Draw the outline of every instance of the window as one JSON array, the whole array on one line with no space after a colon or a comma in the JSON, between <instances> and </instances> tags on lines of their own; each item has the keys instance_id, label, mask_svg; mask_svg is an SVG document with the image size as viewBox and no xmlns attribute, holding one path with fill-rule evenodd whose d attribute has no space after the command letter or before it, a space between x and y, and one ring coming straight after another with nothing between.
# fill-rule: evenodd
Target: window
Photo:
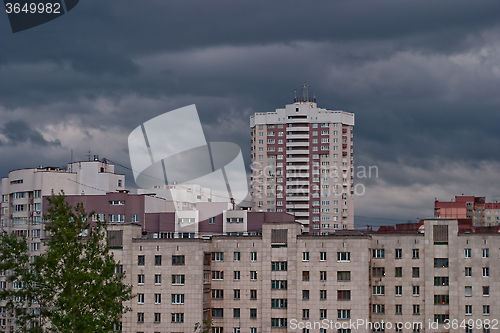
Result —
<instances>
[{"instance_id":1,"label":"window","mask_svg":"<svg viewBox=\"0 0 500 333\"><path fill-rule=\"evenodd\" d=\"M419 249L413 249L412 252L413 254L412 259L419 259Z\"/></svg>"},{"instance_id":2,"label":"window","mask_svg":"<svg viewBox=\"0 0 500 333\"><path fill-rule=\"evenodd\" d=\"M320 271L320 281L326 281L327 279L327 272L325 271Z\"/></svg>"},{"instance_id":3,"label":"window","mask_svg":"<svg viewBox=\"0 0 500 333\"><path fill-rule=\"evenodd\" d=\"M256 319L257 317L257 309L250 309L250 319Z\"/></svg>"},{"instance_id":4,"label":"window","mask_svg":"<svg viewBox=\"0 0 500 333\"><path fill-rule=\"evenodd\" d=\"M395 267L395 277L402 277L402 267Z\"/></svg>"},{"instance_id":5,"label":"window","mask_svg":"<svg viewBox=\"0 0 500 333\"><path fill-rule=\"evenodd\" d=\"M161 323L161 313L154 313L154 323Z\"/></svg>"},{"instance_id":6,"label":"window","mask_svg":"<svg viewBox=\"0 0 500 333\"><path fill-rule=\"evenodd\" d=\"M395 315L402 315L402 304L396 304L395 307Z\"/></svg>"},{"instance_id":7,"label":"window","mask_svg":"<svg viewBox=\"0 0 500 333\"><path fill-rule=\"evenodd\" d=\"M145 279L144 274L138 274L138 284L144 284Z\"/></svg>"},{"instance_id":8,"label":"window","mask_svg":"<svg viewBox=\"0 0 500 333\"><path fill-rule=\"evenodd\" d=\"M444 320L449 320L449 314L434 314L434 322L443 323L446 321Z\"/></svg>"},{"instance_id":9,"label":"window","mask_svg":"<svg viewBox=\"0 0 500 333\"><path fill-rule=\"evenodd\" d=\"M320 290L320 300L327 300L327 290Z\"/></svg>"},{"instance_id":10,"label":"window","mask_svg":"<svg viewBox=\"0 0 500 333\"><path fill-rule=\"evenodd\" d=\"M309 313L309 309L302 309L302 318L305 319L309 319L310 314Z\"/></svg>"},{"instance_id":11,"label":"window","mask_svg":"<svg viewBox=\"0 0 500 333\"><path fill-rule=\"evenodd\" d=\"M413 289L413 296L419 296L420 294L420 289L418 285L416 287L414 284Z\"/></svg>"},{"instance_id":12,"label":"window","mask_svg":"<svg viewBox=\"0 0 500 333\"><path fill-rule=\"evenodd\" d=\"M185 275L175 274L173 274L172 277L172 285L184 285L185 283ZM160 276L160 284L161 282L161 274Z\"/></svg>"},{"instance_id":13,"label":"window","mask_svg":"<svg viewBox=\"0 0 500 333\"><path fill-rule=\"evenodd\" d=\"M489 288L490 290L489 286L483 286L483 296L489 296Z\"/></svg>"},{"instance_id":14,"label":"window","mask_svg":"<svg viewBox=\"0 0 500 333\"><path fill-rule=\"evenodd\" d=\"M484 248L483 250L482 248L482 257L484 258L488 258L489 256L489 250L488 248Z\"/></svg>"},{"instance_id":15,"label":"window","mask_svg":"<svg viewBox=\"0 0 500 333\"><path fill-rule=\"evenodd\" d=\"M233 255L234 261L240 261L241 259L241 253L239 252L234 252Z\"/></svg>"},{"instance_id":16,"label":"window","mask_svg":"<svg viewBox=\"0 0 500 333\"><path fill-rule=\"evenodd\" d=\"M412 267L412 277L415 278L419 278L420 274L419 273L419 267Z\"/></svg>"},{"instance_id":17,"label":"window","mask_svg":"<svg viewBox=\"0 0 500 333\"><path fill-rule=\"evenodd\" d=\"M285 261L278 261L276 262L271 262L272 267L272 271L287 271L287 262Z\"/></svg>"},{"instance_id":18,"label":"window","mask_svg":"<svg viewBox=\"0 0 500 333\"><path fill-rule=\"evenodd\" d=\"M286 309L287 307L287 299L271 299L271 308L276 309Z\"/></svg>"},{"instance_id":19,"label":"window","mask_svg":"<svg viewBox=\"0 0 500 333\"><path fill-rule=\"evenodd\" d=\"M162 259L161 255L155 255L155 266L161 266L161 259Z\"/></svg>"},{"instance_id":20,"label":"window","mask_svg":"<svg viewBox=\"0 0 500 333\"><path fill-rule=\"evenodd\" d=\"M155 304L161 304L161 294L154 294ZM184 296L182 294L182 300ZM182 302L183 304L183 301Z\"/></svg>"},{"instance_id":21,"label":"window","mask_svg":"<svg viewBox=\"0 0 500 333\"><path fill-rule=\"evenodd\" d=\"M233 311L233 318L240 318L240 308L234 308Z\"/></svg>"},{"instance_id":22,"label":"window","mask_svg":"<svg viewBox=\"0 0 500 333\"><path fill-rule=\"evenodd\" d=\"M395 259L402 259L402 249L395 249Z\"/></svg>"},{"instance_id":23,"label":"window","mask_svg":"<svg viewBox=\"0 0 500 333\"><path fill-rule=\"evenodd\" d=\"M490 315L490 306L488 305L483 305L483 315Z\"/></svg>"},{"instance_id":24,"label":"window","mask_svg":"<svg viewBox=\"0 0 500 333\"><path fill-rule=\"evenodd\" d=\"M347 301L351 299L351 295L350 290L338 290L337 293L337 299L340 301Z\"/></svg>"},{"instance_id":25,"label":"window","mask_svg":"<svg viewBox=\"0 0 500 333\"><path fill-rule=\"evenodd\" d=\"M224 276L224 271L212 271L212 280L223 280Z\"/></svg>"},{"instance_id":26,"label":"window","mask_svg":"<svg viewBox=\"0 0 500 333\"><path fill-rule=\"evenodd\" d=\"M172 313L171 316L171 322L174 323L183 323L184 321L184 313Z\"/></svg>"},{"instance_id":27,"label":"window","mask_svg":"<svg viewBox=\"0 0 500 333\"><path fill-rule=\"evenodd\" d=\"M435 258L434 261L434 267L437 268L444 268L449 267L449 259L447 258Z\"/></svg>"},{"instance_id":28,"label":"window","mask_svg":"<svg viewBox=\"0 0 500 333\"><path fill-rule=\"evenodd\" d=\"M384 277L385 275L385 268L383 267L372 267L372 276L375 277Z\"/></svg>"},{"instance_id":29,"label":"window","mask_svg":"<svg viewBox=\"0 0 500 333\"><path fill-rule=\"evenodd\" d=\"M322 261L326 261L326 252L320 252L320 259L318 260Z\"/></svg>"},{"instance_id":30,"label":"window","mask_svg":"<svg viewBox=\"0 0 500 333\"><path fill-rule=\"evenodd\" d=\"M214 289L211 291L212 297L212 299L222 300L224 297L224 290L222 289Z\"/></svg>"},{"instance_id":31,"label":"window","mask_svg":"<svg viewBox=\"0 0 500 333\"><path fill-rule=\"evenodd\" d=\"M285 318L271 318L271 327L287 327L287 319Z\"/></svg>"},{"instance_id":32,"label":"window","mask_svg":"<svg viewBox=\"0 0 500 333\"><path fill-rule=\"evenodd\" d=\"M185 265L185 256L183 255L172 255L172 265Z\"/></svg>"},{"instance_id":33,"label":"window","mask_svg":"<svg viewBox=\"0 0 500 333\"><path fill-rule=\"evenodd\" d=\"M489 277L489 267L482 267L482 276L485 277Z\"/></svg>"},{"instance_id":34,"label":"window","mask_svg":"<svg viewBox=\"0 0 500 333\"><path fill-rule=\"evenodd\" d=\"M380 258L384 258L385 256L385 250L383 249L373 249L372 252L372 258L376 258L374 259Z\"/></svg>"},{"instance_id":35,"label":"window","mask_svg":"<svg viewBox=\"0 0 500 333\"><path fill-rule=\"evenodd\" d=\"M434 304L437 305L449 305L449 295L434 295Z\"/></svg>"},{"instance_id":36,"label":"window","mask_svg":"<svg viewBox=\"0 0 500 333\"><path fill-rule=\"evenodd\" d=\"M241 292L240 294L240 289L234 289L233 292L233 296L234 300L240 300L240 298Z\"/></svg>"},{"instance_id":37,"label":"window","mask_svg":"<svg viewBox=\"0 0 500 333\"><path fill-rule=\"evenodd\" d=\"M472 268L470 267L465 267L465 277L471 277L472 275Z\"/></svg>"},{"instance_id":38,"label":"window","mask_svg":"<svg viewBox=\"0 0 500 333\"><path fill-rule=\"evenodd\" d=\"M434 277L434 285L437 286L449 286L449 277Z\"/></svg>"},{"instance_id":39,"label":"window","mask_svg":"<svg viewBox=\"0 0 500 333\"><path fill-rule=\"evenodd\" d=\"M471 249L466 249L464 250L465 258L471 258Z\"/></svg>"},{"instance_id":40,"label":"window","mask_svg":"<svg viewBox=\"0 0 500 333\"><path fill-rule=\"evenodd\" d=\"M257 280L257 271L250 271L250 280L254 281Z\"/></svg>"},{"instance_id":41,"label":"window","mask_svg":"<svg viewBox=\"0 0 500 333\"><path fill-rule=\"evenodd\" d=\"M143 293L139 293L138 296L138 304L144 304L144 295Z\"/></svg>"},{"instance_id":42,"label":"window","mask_svg":"<svg viewBox=\"0 0 500 333\"><path fill-rule=\"evenodd\" d=\"M465 305L465 315L472 315L472 305Z\"/></svg>"},{"instance_id":43,"label":"window","mask_svg":"<svg viewBox=\"0 0 500 333\"><path fill-rule=\"evenodd\" d=\"M351 276L350 271L337 271L337 281L349 281L351 280Z\"/></svg>"},{"instance_id":44,"label":"window","mask_svg":"<svg viewBox=\"0 0 500 333\"><path fill-rule=\"evenodd\" d=\"M144 313L137 313L137 323L144 323Z\"/></svg>"},{"instance_id":45,"label":"window","mask_svg":"<svg viewBox=\"0 0 500 333\"><path fill-rule=\"evenodd\" d=\"M309 261L309 252L303 252L302 255L302 261Z\"/></svg>"},{"instance_id":46,"label":"window","mask_svg":"<svg viewBox=\"0 0 500 333\"><path fill-rule=\"evenodd\" d=\"M327 309L320 309L320 320L328 318L327 317Z\"/></svg>"},{"instance_id":47,"label":"window","mask_svg":"<svg viewBox=\"0 0 500 333\"><path fill-rule=\"evenodd\" d=\"M472 296L472 286L465 286L465 296L468 297Z\"/></svg>"},{"instance_id":48,"label":"window","mask_svg":"<svg viewBox=\"0 0 500 333\"><path fill-rule=\"evenodd\" d=\"M337 319L339 320L343 320L350 319L350 309L338 309L338 314Z\"/></svg>"},{"instance_id":49,"label":"window","mask_svg":"<svg viewBox=\"0 0 500 333\"><path fill-rule=\"evenodd\" d=\"M302 281L308 281L310 280L310 276L309 271L303 271L302 274Z\"/></svg>"},{"instance_id":50,"label":"window","mask_svg":"<svg viewBox=\"0 0 500 333\"><path fill-rule=\"evenodd\" d=\"M377 314L384 314L385 312L385 305L383 304L373 304L372 307L372 313Z\"/></svg>"},{"instance_id":51,"label":"window","mask_svg":"<svg viewBox=\"0 0 500 333\"><path fill-rule=\"evenodd\" d=\"M302 290L302 299L305 300L309 300L309 290Z\"/></svg>"},{"instance_id":52,"label":"window","mask_svg":"<svg viewBox=\"0 0 500 333\"><path fill-rule=\"evenodd\" d=\"M402 296L402 286L395 286L395 296Z\"/></svg>"},{"instance_id":53,"label":"window","mask_svg":"<svg viewBox=\"0 0 500 333\"><path fill-rule=\"evenodd\" d=\"M414 304L413 307L413 315L419 315L420 313L420 305L418 304Z\"/></svg>"},{"instance_id":54,"label":"window","mask_svg":"<svg viewBox=\"0 0 500 333\"><path fill-rule=\"evenodd\" d=\"M287 280L272 280L271 282L272 289L287 289Z\"/></svg>"},{"instance_id":55,"label":"window","mask_svg":"<svg viewBox=\"0 0 500 333\"><path fill-rule=\"evenodd\" d=\"M109 216L110 222L123 222L125 221L124 214L110 214Z\"/></svg>"},{"instance_id":56,"label":"window","mask_svg":"<svg viewBox=\"0 0 500 333\"><path fill-rule=\"evenodd\" d=\"M349 262L350 260L350 252L337 252L337 261L342 262Z\"/></svg>"},{"instance_id":57,"label":"window","mask_svg":"<svg viewBox=\"0 0 500 333\"><path fill-rule=\"evenodd\" d=\"M375 295L384 295L385 293L385 286L373 286L372 289L372 294Z\"/></svg>"},{"instance_id":58,"label":"window","mask_svg":"<svg viewBox=\"0 0 500 333\"><path fill-rule=\"evenodd\" d=\"M224 252L212 252L212 261L224 261Z\"/></svg>"},{"instance_id":59,"label":"window","mask_svg":"<svg viewBox=\"0 0 500 333\"><path fill-rule=\"evenodd\" d=\"M240 280L240 271L234 271L234 280Z\"/></svg>"},{"instance_id":60,"label":"window","mask_svg":"<svg viewBox=\"0 0 500 333\"><path fill-rule=\"evenodd\" d=\"M212 308L212 317L215 318L223 318L223 308Z\"/></svg>"},{"instance_id":61,"label":"window","mask_svg":"<svg viewBox=\"0 0 500 333\"><path fill-rule=\"evenodd\" d=\"M249 253L251 254L251 261L253 262L257 261L257 252L253 252Z\"/></svg>"}]
</instances>

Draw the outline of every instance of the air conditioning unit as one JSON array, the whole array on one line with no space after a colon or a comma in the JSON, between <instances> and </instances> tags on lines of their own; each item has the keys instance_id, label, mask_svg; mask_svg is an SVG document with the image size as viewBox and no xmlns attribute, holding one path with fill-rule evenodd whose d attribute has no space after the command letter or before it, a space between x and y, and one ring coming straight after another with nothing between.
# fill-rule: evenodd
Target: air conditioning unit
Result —
<instances>
[{"instance_id":1,"label":"air conditioning unit","mask_svg":"<svg viewBox=\"0 0 500 333\"><path fill-rule=\"evenodd\" d=\"M36 215L40 215L42 213L40 211L36 211L35 213Z\"/></svg>"}]
</instances>

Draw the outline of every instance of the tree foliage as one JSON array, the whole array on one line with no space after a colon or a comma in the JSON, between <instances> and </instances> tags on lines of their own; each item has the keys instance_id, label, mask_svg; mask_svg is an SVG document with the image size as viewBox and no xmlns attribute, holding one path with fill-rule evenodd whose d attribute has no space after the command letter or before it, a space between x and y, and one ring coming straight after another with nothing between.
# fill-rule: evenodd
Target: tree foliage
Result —
<instances>
[{"instance_id":1,"label":"tree foliage","mask_svg":"<svg viewBox=\"0 0 500 333\"><path fill-rule=\"evenodd\" d=\"M88 219L93 213L87 214L81 203L73 207L66 202L63 192L48 199L48 214L43 218L48 222L46 229L48 236L44 243L45 251L30 264L25 240L10 235L2 235L1 256L9 256L9 246L18 250L11 255L10 269L14 269L16 274L9 276L9 280L18 278L24 282L24 286L33 286L22 290L27 296L27 302L20 304L10 301L9 309L15 313L18 324L24 325L23 332L40 332L30 328L29 321L33 322L35 318L29 316L29 302L34 300L39 308L39 316L46 332L82 333L107 332L112 331L115 323L119 322L122 314L128 310L123 306L123 302L132 299L131 287L123 284L124 273L115 274L116 262L108 247L105 222L97 221L91 224ZM9 300L15 299L15 289L5 291ZM20 312L28 315L19 316Z\"/></svg>"}]
</instances>

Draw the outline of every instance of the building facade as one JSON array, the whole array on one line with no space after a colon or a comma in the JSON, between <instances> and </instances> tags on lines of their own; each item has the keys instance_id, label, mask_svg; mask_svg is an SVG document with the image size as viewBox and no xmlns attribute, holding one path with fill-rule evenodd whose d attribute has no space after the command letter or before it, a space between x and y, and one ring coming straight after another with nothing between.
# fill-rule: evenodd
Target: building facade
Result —
<instances>
[{"instance_id":1,"label":"building facade","mask_svg":"<svg viewBox=\"0 0 500 333\"><path fill-rule=\"evenodd\" d=\"M133 223L109 225L115 241L112 251L121 264L118 270L126 272L126 282L131 284L137 297L127 304L132 310L123 317L122 328L124 332L193 332L195 324L202 322L204 317L212 319L214 333L267 332L338 333L367 332L490 332L499 325L497 315L500 311L500 236L497 228L476 228L459 224L456 219L430 219L406 228L382 228L380 232L340 231L335 234L319 236L302 234L300 224L296 222L263 223L262 234L254 236L238 236L220 235L204 239L153 239L141 235L141 226Z\"/></svg>"},{"instance_id":2,"label":"building facade","mask_svg":"<svg viewBox=\"0 0 500 333\"><path fill-rule=\"evenodd\" d=\"M446 218L471 219L474 226L495 226L500 225L500 198L496 198L490 203L486 202L485 197L465 196L455 196L455 199L451 201L441 201L435 200L434 216L438 218Z\"/></svg>"},{"instance_id":3,"label":"building facade","mask_svg":"<svg viewBox=\"0 0 500 333\"><path fill-rule=\"evenodd\" d=\"M307 231L315 234L326 233L341 229L350 229L354 228L353 185L353 136L354 114L342 111L331 111L317 107L315 98L309 98L306 92L302 98L296 98L293 104L286 105L284 109L278 109L274 112L257 113L250 118L251 136L251 151L252 165L251 184L252 206L255 211L274 212L289 212L306 227Z\"/></svg>"}]
</instances>

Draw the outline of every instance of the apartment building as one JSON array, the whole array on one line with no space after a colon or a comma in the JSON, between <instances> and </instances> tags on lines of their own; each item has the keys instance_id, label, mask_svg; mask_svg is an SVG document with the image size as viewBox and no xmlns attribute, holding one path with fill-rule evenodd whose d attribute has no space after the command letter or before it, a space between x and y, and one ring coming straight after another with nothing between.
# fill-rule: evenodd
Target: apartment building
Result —
<instances>
[{"instance_id":1,"label":"apartment building","mask_svg":"<svg viewBox=\"0 0 500 333\"><path fill-rule=\"evenodd\" d=\"M244 236L218 235L208 238L185 238L155 239L142 235L140 224L110 224L109 231L113 238L113 254L122 262L118 270L126 272L126 282L132 284L137 297L128 304L132 310L123 317L122 330L128 332L193 332L195 324L207 317L211 318L214 326L211 332L323 332L490 332L499 320L494 316L500 312L500 264L500 241L498 227L475 227L465 221L453 219L428 219L419 223L382 228L377 232L348 230L321 236L302 234L300 222L274 222L262 224L262 234Z\"/></svg>"},{"instance_id":2,"label":"apartment building","mask_svg":"<svg viewBox=\"0 0 500 333\"><path fill-rule=\"evenodd\" d=\"M450 201L441 201L435 200L434 213L435 217L442 218L471 219L474 226L493 226L500 225L500 198L496 198L491 202L486 202L485 197L465 196L455 196L455 199Z\"/></svg>"},{"instance_id":3,"label":"apartment building","mask_svg":"<svg viewBox=\"0 0 500 333\"><path fill-rule=\"evenodd\" d=\"M295 98L295 102L273 112L257 113L250 118L251 136L251 153L252 165L251 184L252 206L255 211L292 213L312 234L326 233L341 229L352 229L354 225L354 217L353 196L354 192L353 175L353 136L354 114L342 111L331 111L317 107L316 99L308 97L307 87L304 87L302 98Z\"/></svg>"}]
</instances>

